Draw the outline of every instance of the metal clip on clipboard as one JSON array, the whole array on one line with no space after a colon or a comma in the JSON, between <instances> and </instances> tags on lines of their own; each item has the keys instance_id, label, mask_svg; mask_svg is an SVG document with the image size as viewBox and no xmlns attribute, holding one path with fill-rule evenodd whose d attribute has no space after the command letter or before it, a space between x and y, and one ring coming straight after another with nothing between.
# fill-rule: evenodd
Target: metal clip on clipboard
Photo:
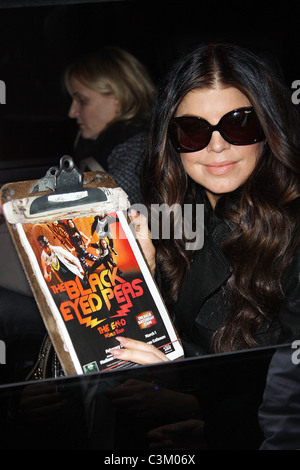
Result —
<instances>
[{"instance_id":1,"label":"metal clip on clipboard","mask_svg":"<svg viewBox=\"0 0 300 470\"><path fill-rule=\"evenodd\" d=\"M60 167L51 167L43 178L37 181L31 190L31 194L51 189L54 193L38 197L33 201L30 207L30 214L37 214L55 210L74 207L79 205L97 203L107 201L107 197L104 191L99 188L83 188L83 174L75 165L71 156L63 156L60 160Z\"/></svg>"},{"instance_id":2,"label":"metal clip on clipboard","mask_svg":"<svg viewBox=\"0 0 300 470\"><path fill-rule=\"evenodd\" d=\"M6 220L9 224L26 223L39 223L43 221L86 216L94 214L109 213L119 211L127 211L130 206L127 194L121 187L116 187L115 181L105 172L97 171L86 173L81 172L75 165L71 157L63 156L60 160L60 166L50 168L44 177L34 182L30 182L30 187L27 186L29 182L9 183L2 188L2 195L3 213Z\"/></svg>"}]
</instances>

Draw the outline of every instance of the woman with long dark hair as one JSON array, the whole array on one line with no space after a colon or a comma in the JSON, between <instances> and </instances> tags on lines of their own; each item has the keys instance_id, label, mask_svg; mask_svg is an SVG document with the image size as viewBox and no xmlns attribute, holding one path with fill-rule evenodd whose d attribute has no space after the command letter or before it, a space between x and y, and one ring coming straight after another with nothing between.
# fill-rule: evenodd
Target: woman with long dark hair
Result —
<instances>
[{"instance_id":1,"label":"woman with long dark hair","mask_svg":"<svg viewBox=\"0 0 300 470\"><path fill-rule=\"evenodd\" d=\"M227 44L202 45L177 62L171 70L157 97L150 132L148 153L145 163L143 177L144 199L150 212L153 204L179 205L183 208L187 204L203 204L205 209L204 244L199 250L187 250L186 237L152 240L141 236L140 241L149 263L159 274L163 295L183 343L186 355L195 355L230 351L289 342L300 337L300 268L299 251L300 141L299 116L291 101L290 93L269 61L238 46ZM162 354L123 337L122 343L126 349L118 350L119 357L144 363L164 359ZM137 234L145 232L141 218L136 216Z\"/></svg>"}]
</instances>

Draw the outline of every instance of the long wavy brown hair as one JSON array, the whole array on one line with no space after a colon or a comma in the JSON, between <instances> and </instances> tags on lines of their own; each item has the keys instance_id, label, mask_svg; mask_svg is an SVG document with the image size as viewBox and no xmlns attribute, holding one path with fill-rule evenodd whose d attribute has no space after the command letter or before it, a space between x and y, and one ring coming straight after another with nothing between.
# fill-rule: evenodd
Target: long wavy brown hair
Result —
<instances>
[{"instance_id":1,"label":"long wavy brown hair","mask_svg":"<svg viewBox=\"0 0 300 470\"><path fill-rule=\"evenodd\" d=\"M262 126L265 136L264 148L255 169L246 182L234 192L221 195L214 210L219 217L235 222L234 229L222 248L233 268L233 273L228 282L232 306L231 313L224 325L215 333L213 346L216 353L252 347L256 345L255 334L264 320L272 324L280 305L280 280L299 243L300 170L299 117L291 101L291 94L283 82L281 76L268 60L238 46L229 44L202 45L186 55L174 65L159 90L154 109L150 131L148 150L142 177L145 203L151 211L151 204L194 204L201 191L200 187L187 176L182 165L180 155L172 146L167 135L169 123L182 99L190 90L214 87L216 83L224 87L233 86L243 92L254 108ZM186 239L155 239L158 267L161 274L163 293L167 306L171 309L176 302L182 279L189 266L191 254L186 248Z\"/></svg>"}]
</instances>

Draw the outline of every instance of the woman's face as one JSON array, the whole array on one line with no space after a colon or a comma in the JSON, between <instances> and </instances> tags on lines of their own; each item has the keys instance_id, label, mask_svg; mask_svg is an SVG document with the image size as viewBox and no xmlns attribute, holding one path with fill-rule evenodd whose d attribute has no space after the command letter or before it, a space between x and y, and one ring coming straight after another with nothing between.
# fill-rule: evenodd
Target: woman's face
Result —
<instances>
[{"instance_id":1,"label":"woman's face","mask_svg":"<svg viewBox=\"0 0 300 470\"><path fill-rule=\"evenodd\" d=\"M80 129L82 137L89 139L97 139L98 136L117 115L118 105L118 99L113 95L105 95L95 91L85 86L78 80L74 77L71 78L72 102L68 115L71 118L75 118Z\"/></svg>"},{"instance_id":2,"label":"woman's face","mask_svg":"<svg viewBox=\"0 0 300 470\"><path fill-rule=\"evenodd\" d=\"M204 187L211 205L214 207L218 199L221 195L235 190L244 183L255 167L258 158L261 153L263 145L262 142L249 145L240 146L229 144L221 135L218 131L214 131L208 145L202 150L190 153L181 153L182 163L188 175L195 181ZM176 113L176 117L187 115L200 117L206 119L211 125L216 125L225 114L237 108L252 106L245 95L237 89L233 87L227 88L205 89L197 89L188 93L181 102Z\"/></svg>"}]
</instances>

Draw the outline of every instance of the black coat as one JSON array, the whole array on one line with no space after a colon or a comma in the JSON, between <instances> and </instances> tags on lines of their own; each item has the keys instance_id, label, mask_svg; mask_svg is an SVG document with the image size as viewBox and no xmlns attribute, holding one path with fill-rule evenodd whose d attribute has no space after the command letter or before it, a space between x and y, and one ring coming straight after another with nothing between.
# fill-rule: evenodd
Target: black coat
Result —
<instances>
[{"instance_id":1,"label":"black coat","mask_svg":"<svg viewBox=\"0 0 300 470\"><path fill-rule=\"evenodd\" d=\"M134 136L145 130L145 123L138 123L127 121L117 121L112 124L99 135L97 139L87 139L80 137L74 149L74 159L80 166L80 160L92 157L103 167L105 171L108 171L108 158L116 146L122 144Z\"/></svg>"},{"instance_id":2,"label":"black coat","mask_svg":"<svg viewBox=\"0 0 300 470\"><path fill-rule=\"evenodd\" d=\"M174 322L178 333L181 338L185 351L186 357L212 353L211 344L213 334L224 322L230 312L230 303L227 282L232 273L232 267L220 248L221 242L227 238L232 228L232 224L227 221L221 220L212 214L207 225L204 244L202 248L194 253L191 266L184 278L173 314ZM283 275L282 284L284 294L278 314L270 326L263 324L255 338L260 346L270 346L278 344L287 343L300 338L300 246Z\"/></svg>"}]
</instances>

